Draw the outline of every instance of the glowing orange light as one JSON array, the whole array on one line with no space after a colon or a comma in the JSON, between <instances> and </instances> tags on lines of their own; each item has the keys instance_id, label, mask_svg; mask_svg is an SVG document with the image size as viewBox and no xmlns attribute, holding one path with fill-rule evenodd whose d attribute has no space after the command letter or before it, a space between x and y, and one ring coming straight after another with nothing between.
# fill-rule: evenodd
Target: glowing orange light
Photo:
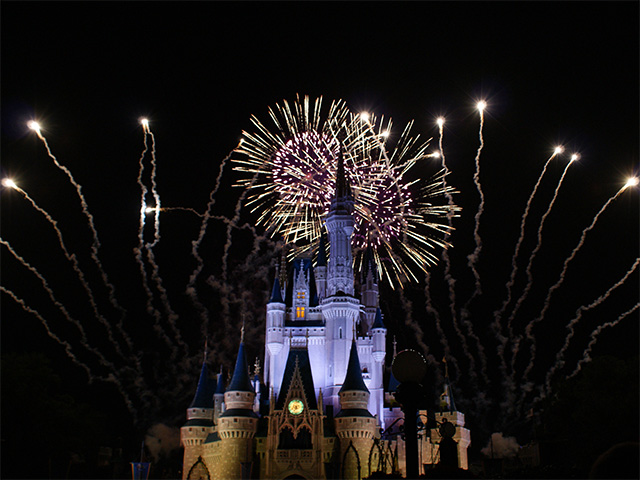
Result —
<instances>
[{"instance_id":1,"label":"glowing orange light","mask_svg":"<svg viewBox=\"0 0 640 480\"><path fill-rule=\"evenodd\" d=\"M35 132L40 132L40 126L38 122L34 121L30 121L29 123L28 121L28 127L32 130L37 131Z\"/></svg>"},{"instance_id":2,"label":"glowing orange light","mask_svg":"<svg viewBox=\"0 0 640 480\"><path fill-rule=\"evenodd\" d=\"M149 125L149 120L146 118L141 118L140 121L141 125L145 126L143 127L148 127Z\"/></svg>"},{"instance_id":3,"label":"glowing orange light","mask_svg":"<svg viewBox=\"0 0 640 480\"><path fill-rule=\"evenodd\" d=\"M361 112L360 115L360 117L363 121L368 122L370 118L370 116L368 112Z\"/></svg>"},{"instance_id":4,"label":"glowing orange light","mask_svg":"<svg viewBox=\"0 0 640 480\"><path fill-rule=\"evenodd\" d=\"M479 101L476 106L479 111L481 112L485 109L487 105L486 102L482 101Z\"/></svg>"},{"instance_id":5,"label":"glowing orange light","mask_svg":"<svg viewBox=\"0 0 640 480\"><path fill-rule=\"evenodd\" d=\"M555 154L559 154L563 152L564 150L565 149L561 146L557 146L554 151Z\"/></svg>"},{"instance_id":6,"label":"glowing orange light","mask_svg":"<svg viewBox=\"0 0 640 480\"><path fill-rule=\"evenodd\" d=\"M444 117L439 117L437 120L437 122L438 126L442 127L443 126L445 121Z\"/></svg>"},{"instance_id":7,"label":"glowing orange light","mask_svg":"<svg viewBox=\"0 0 640 480\"><path fill-rule=\"evenodd\" d=\"M637 186L639 183L640 182L638 178L636 177L630 177L627 181L624 187L624 188L633 187Z\"/></svg>"},{"instance_id":8,"label":"glowing orange light","mask_svg":"<svg viewBox=\"0 0 640 480\"><path fill-rule=\"evenodd\" d=\"M577 160L581 157L577 154L572 154L571 159L570 161L572 162Z\"/></svg>"}]
</instances>

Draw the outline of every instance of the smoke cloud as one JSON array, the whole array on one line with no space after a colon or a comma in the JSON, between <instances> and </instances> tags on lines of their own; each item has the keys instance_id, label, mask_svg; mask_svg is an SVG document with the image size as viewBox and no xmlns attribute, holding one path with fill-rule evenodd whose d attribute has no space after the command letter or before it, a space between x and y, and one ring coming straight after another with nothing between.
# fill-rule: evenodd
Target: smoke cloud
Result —
<instances>
[{"instance_id":1,"label":"smoke cloud","mask_svg":"<svg viewBox=\"0 0 640 480\"><path fill-rule=\"evenodd\" d=\"M519 445L514 437L504 437L502 432L496 432L492 434L487 446L482 449L481 453L490 458L512 458L516 456L520 448Z\"/></svg>"},{"instance_id":2,"label":"smoke cloud","mask_svg":"<svg viewBox=\"0 0 640 480\"><path fill-rule=\"evenodd\" d=\"M178 428L174 427L170 427L162 423L158 423L149 428L145 436L145 444L154 461L157 461L161 456L166 456L176 449L180 447L180 432Z\"/></svg>"}]
</instances>

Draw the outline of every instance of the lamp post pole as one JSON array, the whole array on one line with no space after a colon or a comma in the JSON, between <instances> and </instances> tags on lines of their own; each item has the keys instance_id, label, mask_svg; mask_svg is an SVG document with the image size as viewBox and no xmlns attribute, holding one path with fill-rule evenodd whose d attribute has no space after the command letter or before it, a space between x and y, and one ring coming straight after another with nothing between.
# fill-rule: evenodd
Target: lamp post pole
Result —
<instances>
[{"instance_id":1,"label":"lamp post pole","mask_svg":"<svg viewBox=\"0 0 640 480\"><path fill-rule=\"evenodd\" d=\"M426 373L427 366L423 356L414 350L404 350L395 357L392 367L393 374L400 383L395 393L395 397L401 405L404 416L405 448L405 456L406 478L415 480L419 474L419 463L417 429L417 414L424 398L424 392L421 383Z\"/></svg>"}]
</instances>

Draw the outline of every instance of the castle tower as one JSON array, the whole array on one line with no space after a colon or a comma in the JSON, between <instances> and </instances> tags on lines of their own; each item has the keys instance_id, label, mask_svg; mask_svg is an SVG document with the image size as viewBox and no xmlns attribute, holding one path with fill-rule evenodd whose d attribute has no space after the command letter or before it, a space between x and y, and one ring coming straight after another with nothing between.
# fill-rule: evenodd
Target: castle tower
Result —
<instances>
[{"instance_id":1,"label":"castle tower","mask_svg":"<svg viewBox=\"0 0 640 480\"><path fill-rule=\"evenodd\" d=\"M467 450L471 441L470 436L470 431L464 427L465 423L465 418L464 414L456 409L451 386L448 374L448 367L445 359L443 357L443 362L445 366L445 375L443 388L443 392L440 397L440 405L441 411L435 414L437 424L440 425L445 422L451 423L455 428L455 434L450 438L457 443L458 468L468 469L468 461ZM442 440L442 435L438 428L431 429L431 444L438 446ZM437 458L433 458L433 463L437 463Z\"/></svg>"},{"instance_id":2,"label":"castle tower","mask_svg":"<svg viewBox=\"0 0 640 480\"><path fill-rule=\"evenodd\" d=\"M270 299L266 307L267 312L266 317L265 362L265 384L272 385L284 366L282 363L280 353L284 345L284 333L286 306L282 296L278 269L276 269L276 274Z\"/></svg>"},{"instance_id":3,"label":"castle tower","mask_svg":"<svg viewBox=\"0 0 640 480\"><path fill-rule=\"evenodd\" d=\"M374 465L378 462L370 462L370 457L376 453L373 447L378 425L375 417L369 412L368 407L370 393L363 379L355 340L352 340L348 366L345 378L339 393L341 410L336 416L335 430L340 442L340 456L341 470L339 478L348 479L367 478L370 474L370 465Z\"/></svg>"},{"instance_id":4,"label":"castle tower","mask_svg":"<svg viewBox=\"0 0 640 480\"><path fill-rule=\"evenodd\" d=\"M255 392L250 380L248 366L242 337L233 375L224 395L225 410L218 418L217 432L220 438L220 443L218 461L215 467L217 479L237 479L244 478L250 470L253 458L253 439L257 430L258 416L253 410L255 396Z\"/></svg>"},{"instance_id":5,"label":"castle tower","mask_svg":"<svg viewBox=\"0 0 640 480\"><path fill-rule=\"evenodd\" d=\"M372 338L372 355L373 362L371 370L370 389L371 396L369 404L371 412L378 417L382 428L385 427L383 406L384 404L384 372L386 352L386 336L387 330L383 322L383 318L381 310L377 306L373 323L370 327L369 332Z\"/></svg>"},{"instance_id":6,"label":"castle tower","mask_svg":"<svg viewBox=\"0 0 640 480\"><path fill-rule=\"evenodd\" d=\"M326 360L325 369L325 403L332 406L336 412L339 407L339 391L344 372L346 372L349 356L349 349L354 337L355 327L360 318L361 303L354 296L354 279L351 237L354 227L354 200L345 174L342 154L340 152L337 169L336 190L326 220L326 227L329 234L330 252L327 270L327 296L321 302L320 306L325 323Z\"/></svg>"},{"instance_id":7,"label":"castle tower","mask_svg":"<svg viewBox=\"0 0 640 480\"><path fill-rule=\"evenodd\" d=\"M350 185L346 178L342 153L340 152L337 169L335 194L332 200L326 222L326 227L329 235L330 253L328 268L327 295L332 296L339 292L350 296L354 296L354 278L351 239L355 222L353 217L354 201Z\"/></svg>"},{"instance_id":8,"label":"castle tower","mask_svg":"<svg viewBox=\"0 0 640 480\"><path fill-rule=\"evenodd\" d=\"M189 473L194 467L206 470L206 466L202 463L203 449L203 444L207 438L214 430L213 415L214 417L214 402L213 398L214 386L213 382L209 377L205 353L205 360L202 365L201 371L195 395L187 410L187 421L181 428L181 444L184 448L183 467L183 479L186 479Z\"/></svg>"}]
</instances>

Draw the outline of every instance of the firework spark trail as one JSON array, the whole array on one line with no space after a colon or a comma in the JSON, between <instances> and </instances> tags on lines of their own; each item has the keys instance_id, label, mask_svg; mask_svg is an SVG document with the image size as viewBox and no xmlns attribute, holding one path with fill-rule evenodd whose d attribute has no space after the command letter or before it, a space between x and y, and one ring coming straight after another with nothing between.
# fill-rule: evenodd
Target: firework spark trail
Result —
<instances>
[{"instance_id":1,"label":"firework spark trail","mask_svg":"<svg viewBox=\"0 0 640 480\"><path fill-rule=\"evenodd\" d=\"M468 256L468 265L472 272L475 279L475 290L462 308L464 310L468 310L469 305L473 299L482 293L480 277L475 264L478 262L482 247L482 241L479 233L480 227L480 220L484 211L485 199L480 180L480 158L481 152L484 146L483 132L484 118L484 109L487 105L483 102L479 102L477 106L480 113L480 119L479 136L480 144L475 159L476 170L473 179L480 197L480 201L477 212L475 216L475 225L473 234L476 245L473 253Z\"/></svg>"},{"instance_id":2,"label":"firework spark trail","mask_svg":"<svg viewBox=\"0 0 640 480\"><path fill-rule=\"evenodd\" d=\"M529 322L525 328L526 338L531 342L530 351L530 361L523 374L523 379L527 378L533 366L536 353L536 343L535 336L531 333L535 324L543 320L546 313L550 305L552 295L564 282L569 263L573 260L578 252L584 244L587 233L593 229L600 216L606 209L628 186L624 186L613 196L609 199L595 216L591 224L585 228L577 245L564 262L563 267L558 280L549 290L545 299L543 307L539 316ZM517 352L516 350L514 357Z\"/></svg>"},{"instance_id":3,"label":"firework spark trail","mask_svg":"<svg viewBox=\"0 0 640 480\"><path fill-rule=\"evenodd\" d=\"M444 272L444 278L448 287L450 305L449 306L452 318L452 323L456 332L461 340L464 351L470 362L470 375L476 382L478 377L475 371L475 361L468 347L465 336L458 325L457 316L455 286L456 281L451 272L451 260L448 252L448 248L444 248L441 257L445 265ZM449 172L446 162L443 147L443 133L444 119L440 117L437 121L439 128L439 155L441 159L441 165L444 172L443 179L443 184L449 208L446 215L447 216L448 228L443 241L446 242L448 237L453 230L452 222L454 214L454 204L452 195L447 191L446 184L446 176ZM487 365L483 347L478 336L473 332L472 323L466 319L468 312L464 309L462 312L463 319L463 323L467 328L468 335L475 340L481 363L481 373L486 384L488 384L489 380L487 374ZM430 307L430 294L427 300Z\"/></svg>"},{"instance_id":4,"label":"firework spark trail","mask_svg":"<svg viewBox=\"0 0 640 480\"><path fill-rule=\"evenodd\" d=\"M592 359L590 355L591 351L597 340L600 333L606 328L614 327L629 315L640 308L640 303L638 303L629 310L623 313L615 320L611 322L607 322L597 327L591 334L591 340L588 345L583 354L583 358L578 363L575 370L565 378L569 379L578 374L584 364L590 362Z\"/></svg>"},{"instance_id":5,"label":"firework spark trail","mask_svg":"<svg viewBox=\"0 0 640 480\"><path fill-rule=\"evenodd\" d=\"M161 202L160 197L157 191L156 175L157 169L156 151L155 144L155 137L151 131L147 120L144 124L143 128L146 134L150 136L151 140L151 173L150 177L151 183L151 192L155 202L154 215L154 241L151 243L147 243L146 247L148 250L156 246L160 239L160 220Z\"/></svg>"},{"instance_id":6,"label":"firework spark trail","mask_svg":"<svg viewBox=\"0 0 640 480\"><path fill-rule=\"evenodd\" d=\"M554 373L565 365L564 355L569 346L571 340L575 333L575 327L581 319L584 313L596 307L608 299L614 290L621 286L636 269L640 263L640 258L637 258L632 266L620 280L611 287L602 295L589 305L579 307L576 312L576 316L568 323L566 327L569 332L566 338L563 346L556 355L556 362L546 375L545 386L545 390L543 394L539 399L544 398L551 390L551 381Z\"/></svg>"},{"instance_id":7,"label":"firework spark trail","mask_svg":"<svg viewBox=\"0 0 640 480\"><path fill-rule=\"evenodd\" d=\"M451 262L447 247L442 251L442 259L445 265L444 272L444 277L448 286L450 305L450 310L452 313L452 320L455 326L456 320L456 314L455 280L451 273ZM446 176L449 172L446 162L443 146L443 134L444 118L439 118L437 122L439 127L439 152L441 159L441 165L444 170L443 183L446 183ZM437 321L436 326L441 336L444 340L446 346L445 351L454 361L457 374L456 381L459 377L460 373L456 358L452 357L440 323L439 315L436 311L437 317ZM453 219L454 213L451 209L447 214L447 219L449 230L444 238L445 242L453 229ZM449 207L454 207L453 197L449 192L445 193ZM428 305L431 305L430 293L428 299ZM428 291L428 283L424 291ZM429 275L426 279L430 280Z\"/></svg>"},{"instance_id":8,"label":"firework spark trail","mask_svg":"<svg viewBox=\"0 0 640 480\"><path fill-rule=\"evenodd\" d=\"M554 205L563 182L569 168L574 161L578 159L577 155L573 155L571 160L565 168L555 190L554 194L546 211L542 217L539 226L537 234L537 244L530 256L526 269L527 279L527 283L520 297L517 301L511 314L507 322L507 327L510 332L512 328L512 323L519 309L529 295L533 283L532 266L533 262L542 245L542 233L545 222L551 211ZM522 339L519 337L515 339L512 354L510 377L513 381L515 374L515 363L519 348L520 343ZM531 322L526 328L527 337L530 337Z\"/></svg>"},{"instance_id":9,"label":"firework spark trail","mask_svg":"<svg viewBox=\"0 0 640 480\"><path fill-rule=\"evenodd\" d=\"M121 394L129 411L132 415L133 419L137 422L137 411L121 383L113 373L111 373L105 377L95 376L91 371L90 367L78 359L74 353L71 344L61 339L51 330L47 321L38 311L26 305L26 303L13 292L0 284L0 291L5 293L11 297L14 301L20 305L22 309L38 318L45 329L48 336L64 347L65 351L70 360L84 370L87 375L88 381L90 384L96 381L101 381L114 384Z\"/></svg>"},{"instance_id":10,"label":"firework spark trail","mask_svg":"<svg viewBox=\"0 0 640 480\"><path fill-rule=\"evenodd\" d=\"M75 254L70 254L64 242L61 230L59 228L56 221L28 195L26 191L19 187L14 182L3 182L5 185L9 183L9 186L23 195L25 199L29 201L34 208L44 216L54 229L58 238L59 244L65 257L72 265L73 269L77 275L87 295L94 314L100 323L106 327L107 334L109 339L116 351L122 358L127 359L120 347L117 341L113 338L113 333L107 320L99 313L95 298L82 270Z\"/></svg>"},{"instance_id":11,"label":"firework spark trail","mask_svg":"<svg viewBox=\"0 0 640 480\"><path fill-rule=\"evenodd\" d=\"M69 322L76 326L81 335L80 341L83 346L97 356L101 364L106 367L111 369L112 371L116 371L115 367L110 361L109 363L100 351L90 346L84 329L81 323L72 317L64 305L57 300L53 291L46 280L38 270L27 262L24 258L19 255L8 242L0 238L0 244L4 245L14 257L18 261L26 268L32 272L40 281L43 287L47 293L50 299L58 308Z\"/></svg>"},{"instance_id":12,"label":"firework spark trail","mask_svg":"<svg viewBox=\"0 0 640 480\"><path fill-rule=\"evenodd\" d=\"M66 353L71 360L85 371L87 375L89 383L94 382L94 377L88 365L80 361L73 353L71 345L66 341L60 339L56 334L52 332L46 320L42 317L40 313L26 305L24 301L21 299L13 292L0 285L0 291L1 291L7 294L27 312L32 314L38 318L46 330L49 337L55 340L59 344L64 347Z\"/></svg>"},{"instance_id":13,"label":"firework spark trail","mask_svg":"<svg viewBox=\"0 0 640 480\"><path fill-rule=\"evenodd\" d=\"M520 235L517 241L511 263L511 273L510 278L506 285L507 291L507 296L499 310L494 312L494 322L490 325L499 340L498 352L500 360L500 369L504 378L506 378L507 372L507 367L504 352L508 338L513 338L513 330L509 327L508 337L502 334L501 320L509 303L512 301L512 290L518 270L517 260L524 237L525 233L525 227L532 203L543 178L550 163L558 154L562 153L562 147L557 147L551 157L547 160L539 177L527 202L520 226Z\"/></svg>"},{"instance_id":14,"label":"firework spark trail","mask_svg":"<svg viewBox=\"0 0 640 480\"><path fill-rule=\"evenodd\" d=\"M230 250L232 242L232 231L235 226L236 228L240 217L243 202L249 192L249 188L246 188L241 194L237 201L233 217L227 225L226 235L227 239L223 248L222 261L222 270L221 277L224 282L228 281L227 274L229 250ZM255 229L253 229L253 233L255 234Z\"/></svg>"},{"instance_id":15,"label":"firework spark trail","mask_svg":"<svg viewBox=\"0 0 640 480\"><path fill-rule=\"evenodd\" d=\"M151 192L155 201L154 214L154 240L145 244L148 262L151 268L151 279L155 284L156 288L160 295L160 299L166 315L166 319L173 333L176 343L184 349L185 355L188 355L189 350L187 345L183 340L176 323L178 316L171 306L168 295L159 272L159 267L155 259L155 255L153 249L160 241L160 213L162 209L160 197L157 191L157 184L156 179L157 165L155 141L155 137L151 131L147 120L143 124L144 133L151 138ZM177 353L176 349L172 349L172 360L175 360ZM145 207L145 213L149 210Z\"/></svg>"},{"instance_id":16,"label":"firework spark trail","mask_svg":"<svg viewBox=\"0 0 640 480\"><path fill-rule=\"evenodd\" d=\"M153 328L159 338L163 339L166 344L171 350L171 359L175 360L177 353L174 344L161 325L162 318L161 314L154 306L153 301L154 297L148 282L146 267L143 258L143 251L145 247L144 236L145 223L147 211L146 201L146 197L148 190L143 180L144 166L144 159L149 148L147 138L151 133L148 127L148 121L142 118L141 122L144 135L143 139L144 147L139 160L139 170L137 182L141 190L141 200L138 235L138 246L134 248L134 255L139 267L142 280L142 285L147 297L146 305L147 313L154 318L154 323ZM170 364L175 374L175 361L170 362Z\"/></svg>"},{"instance_id":17,"label":"firework spark trail","mask_svg":"<svg viewBox=\"0 0 640 480\"><path fill-rule=\"evenodd\" d=\"M91 257L98 269L102 280L109 293L109 300L113 307L120 312L123 319L126 314L126 310L116 300L115 288L109 280L98 255L101 244L98 237L98 233L95 227L94 221L82 192L82 188L75 180L70 170L59 163L57 159L53 154L46 139L42 133L39 125L35 122L30 122L29 127L36 132L36 134L43 143L46 149L48 155L53 161L55 165L67 175L71 183L76 189L81 205L83 214L86 216L93 238L93 242L91 248ZM131 350L133 347L129 338L124 331L122 327L122 319L117 327L127 343Z\"/></svg>"},{"instance_id":18,"label":"firework spark trail","mask_svg":"<svg viewBox=\"0 0 640 480\"><path fill-rule=\"evenodd\" d=\"M206 337L208 333L209 313L206 307L199 300L195 284L204 267L204 261L199 253L199 249L205 234L209 221L212 217L211 213L216 201L216 194L220 187L225 166L232 156L235 149L222 160L217 178L214 187L210 193L206 211L203 216L199 233L198 238L192 242L192 248L191 252L197 263L196 267L190 276L189 281L186 287L186 292L199 313L201 321L201 329L204 336Z\"/></svg>"},{"instance_id":19,"label":"firework spark trail","mask_svg":"<svg viewBox=\"0 0 640 480\"><path fill-rule=\"evenodd\" d=\"M204 214L199 212L196 210L192 208L188 207L161 207L163 208L159 209L161 212L176 211L189 211L202 218L204 217ZM155 208L151 207L147 207L146 210L148 212L155 211Z\"/></svg>"},{"instance_id":20,"label":"firework spark trail","mask_svg":"<svg viewBox=\"0 0 640 480\"><path fill-rule=\"evenodd\" d=\"M449 357L454 365L455 366L456 376L455 380L457 381L460 375L460 371L457 360L452 354L446 335L442 327L440 314L437 309L433 307L430 289L430 274L425 275L425 286L424 290L426 301L426 311L434 317L436 329L439 335L439 340L443 348L445 356Z\"/></svg>"},{"instance_id":21,"label":"firework spark trail","mask_svg":"<svg viewBox=\"0 0 640 480\"><path fill-rule=\"evenodd\" d=\"M412 303L405 295L405 289L400 289L399 294L399 299L402 305L402 310L404 314L404 324L410 328L415 332L415 339L422 350L425 356L429 356L429 348L423 340L424 336L424 332L417 321L412 320L411 312L413 311Z\"/></svg>"}]
</instances>

